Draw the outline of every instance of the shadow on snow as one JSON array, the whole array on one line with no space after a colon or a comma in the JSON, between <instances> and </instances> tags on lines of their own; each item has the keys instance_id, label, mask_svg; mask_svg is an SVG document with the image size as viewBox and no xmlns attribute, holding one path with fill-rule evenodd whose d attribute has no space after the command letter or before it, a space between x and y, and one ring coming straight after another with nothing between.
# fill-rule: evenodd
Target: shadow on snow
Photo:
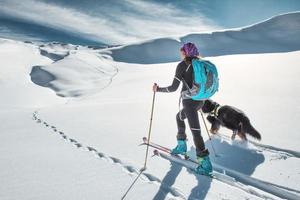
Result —
<instances>
[{"instance_id":1,"label":"shadow on snow","mask_svg":"<svg viewBox=\"0 0 300 200\"><path fill-rule=\"evenodd\" d=\"M209 140L205 142L206 146L210 151L210 157L212 162L222 166L239 172L245 174L249 176L253 173L257 166L264 162L265 158L263 154L251 149L247 149L234 145L232 145L226 141L222 141L219 139L213 139L212 141L215 149L220 156L216 157L215 156L211 148L211 144ZM170 161L170 168L162 180L162 184L153 199L158 200L165 199L167 195L164 189L165 186L172 187L181 171L184 169L185 170L192 175L194 175L197 181L197 185L191 189L190 193L186 199L205 199L206 196L210 188L212 179L205 176L197 175L189 169L187 169L181 165L175 162ZM188 154L195 158L195 148L192 146Z\"/></svg>"}]
</instances>

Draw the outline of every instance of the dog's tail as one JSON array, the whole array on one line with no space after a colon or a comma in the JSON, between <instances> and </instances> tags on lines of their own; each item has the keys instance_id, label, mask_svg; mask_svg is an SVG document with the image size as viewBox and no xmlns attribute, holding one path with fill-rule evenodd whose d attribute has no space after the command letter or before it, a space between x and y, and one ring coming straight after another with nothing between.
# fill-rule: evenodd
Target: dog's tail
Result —
<instances>
[{"instance_id":1,"label":"dog's tail","mask_svg":"<svg viewBox=\"0 0 300 200\"><path fill-rule=\"evenodd\" d=\"M261 136L259 132L251 125L250 121L247 117L243 116L241 121L243 126L244 131L253 137L259 140L261 140Z\"/></svg>"}]
</instances>

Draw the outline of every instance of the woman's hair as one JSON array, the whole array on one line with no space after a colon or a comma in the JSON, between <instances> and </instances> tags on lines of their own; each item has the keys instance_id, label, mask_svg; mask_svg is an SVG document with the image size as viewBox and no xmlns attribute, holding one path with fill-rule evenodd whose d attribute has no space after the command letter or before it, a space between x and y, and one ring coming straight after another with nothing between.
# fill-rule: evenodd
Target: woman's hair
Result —
<instances>
[{"instance_id":1,"label":"woman's hair","mask_svg":"<svg viewBox=\"0 0 300 200\"><path fill-rule=\"evenodd\" d=\"M187 55L184 59L185 63L188 65L190 65L192 63L192 59L196 57L188 57Z\"/></svg>"},{"instance_id":2,"label":"woman's hair","mask_svg":"<svg viewBox=\"0 0 300 200\"><path fill-rule=\"evenodd\" d=\"M202 58L200 55L196 57L190 57L186 56L184 59L185 63L188 65L192 64L192 60L195 59L202 59Z\"/></svg>"},{"instance_id":3,"label":"woman's hair","mask_svg":"<svg viewBox=\"0 0 300 200\"><path fill-rule=\"evenodd\" d=\"M191 64L193 59L201 59L201 55L200 55L196 46L194 43L188 42L189 43L185 43L179 50L183 52L185 56L184 60L187 65L190 65Z\"/></svg>"}]
</instances>

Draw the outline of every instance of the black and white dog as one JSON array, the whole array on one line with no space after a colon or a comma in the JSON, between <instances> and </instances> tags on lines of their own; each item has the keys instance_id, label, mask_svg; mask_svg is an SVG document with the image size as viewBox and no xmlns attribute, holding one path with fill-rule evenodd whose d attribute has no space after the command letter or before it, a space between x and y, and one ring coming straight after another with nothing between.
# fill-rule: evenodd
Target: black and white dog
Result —
<instances>
[{"instance_id":1,"label":"black and white dog","mask_svg":"<svg viewBox=\"0 0 300 200\"><path fill-rule=\"evenodd\" d=\"M202 112L208 114L207 119L211 124L211 128L210 132L213 134L216 134L221 126L223 126L233 131L232 139L234 139L237 134L241 139L246 140L247 140L246 134L248 134L253 137L259 140L261 140L261 136L259 132L252 126L249 119L245 114L244 112L234 107L226 105L222 106L215 102L211 100L206 100L202 108Z\"/></svg>"}]
</instances>

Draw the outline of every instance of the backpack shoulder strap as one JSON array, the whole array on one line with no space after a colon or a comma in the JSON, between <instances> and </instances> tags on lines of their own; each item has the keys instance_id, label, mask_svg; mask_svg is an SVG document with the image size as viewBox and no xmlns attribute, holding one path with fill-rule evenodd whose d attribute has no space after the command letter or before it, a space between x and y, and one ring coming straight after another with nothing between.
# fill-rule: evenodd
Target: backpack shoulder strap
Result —
<instances>
[{"instance_id":1,"label":"backpack shoulder strap","mask_svg":"<svg viewBox=\"0 0 300 200\"><path fill-rule=\"evenodd\" d=\"M189 70L192 64L189 64L186 70L186 72Z\"/></svg>"}]
</instances>

